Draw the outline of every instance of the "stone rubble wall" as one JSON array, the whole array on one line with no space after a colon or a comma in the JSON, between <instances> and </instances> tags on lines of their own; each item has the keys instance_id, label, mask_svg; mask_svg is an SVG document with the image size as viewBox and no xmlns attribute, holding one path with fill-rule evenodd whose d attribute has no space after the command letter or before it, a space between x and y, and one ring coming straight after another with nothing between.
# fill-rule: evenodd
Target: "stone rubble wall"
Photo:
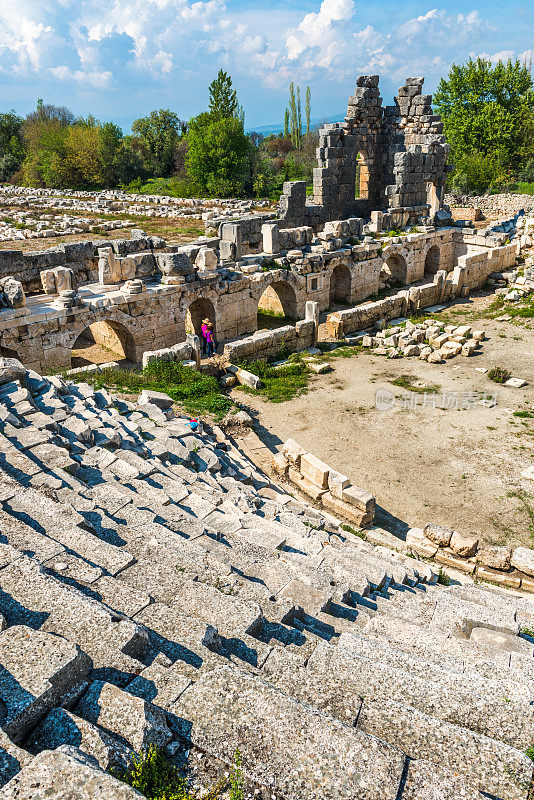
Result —
<instances>
[{"instance_id":1,"label":"stone rubble wall","mask_svg":"<svg viewBox=\"0 0 534 800\"><path fill-rule=\"evenodd\" d=\"M225 344L223 355L232 363L272 359L284 351L295 352L303 350L313 345L314 341L314 321L300 320L294 326L288 325L272 330L260 330L250 336Z\"/></svg>"},{"instance_id":2,"label":"stone rubble wall","mask_svg":"<svg viewBox=\"0 0 534 800\"><path fill-rule=\"evenodd\" d=\"M522 210L529 211L534 211L534 196L522 194L503 193L501 194L477 196L464 195L460 196L451 194L445 194L445 203L450 206L453 211L455 207L470 209L479 209L483 216L488 218L492 218L512 216ZM468 219L468 216L462 216L463 219Z\"/></svg>"},{"instance_id":3,"label":"stone rubble wall","mask_svg":"<svg viewBox=\"0 0 534 800\"><path fill-rule=\"evenodd\" d=\"M137 277L144 277L155 271L155 266L153 250L165 247L164 241L156 237L144 237L137 239L114 240L109 242L78 242L64 245L40 252L26 252L18 250L0 250L0 277L13 276L22 283L26 293L42 292L40 273L44 270L52 269L56 267L65 267L73 271L75 282L77 286L98 280L98 250L109 246L118 257L132 256L135 260Z\"/></svg>"}]
</instances>

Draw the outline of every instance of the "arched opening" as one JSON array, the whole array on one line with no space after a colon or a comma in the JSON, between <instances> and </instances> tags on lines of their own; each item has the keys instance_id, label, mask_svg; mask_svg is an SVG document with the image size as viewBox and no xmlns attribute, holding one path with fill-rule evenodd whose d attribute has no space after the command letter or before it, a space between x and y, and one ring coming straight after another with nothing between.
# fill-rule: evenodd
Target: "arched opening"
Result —
<instances>
[{"instance_id":1,"label":"arched opening","mask_svg":"<svg viewBox=\"0 0 534 800\"><path fill-rule=\"evenodd\" d=\"M329 295L330 303L347 303L350 301L351 287L351 273L349 268L345 265L340 264L333 269L330 280L330 290Z\"/></svg>"},{"instance_id":2,"label":"arched opening","mask_svg":"<svg viewBox=\"0 0 534 800\"><path fill-rule=\"evenodd\" d=\"M200 339L202 344L202 336L201 327L204 319L209 319L213 326L214 339L217 341L216 328L216 320L215 309L211 301L205 298L198 298L192 302L187 311L185 325L186 333L197 335Z\"/></svg>"},{"instance_id":3,"label":"arched opening","mask_svg":"<svg viewBox=\"0 0 534 800\"><path fill-rule=\"evenodd\" d=\"M258 305L258 329L280 327L291 321L298 319L297 308L297 303L295 291L291 285L284 281L275 281L267 287L261 296Z\"/></svg>"},{"instance_id":4,"label":"arched opening","mask_svg":"<svg viewBox=\"0 0 534 800\"><path fill-rule=\"evenodd\" d=\"M425 262L425 275L432 276L436 274L440 267L440 250L438 245L432 245L429 249L426 255Z\"/></svg>"},{"instance_id":5,"label":"arched opening","mask_svg":"<svg viewBox=\"0 0 534 800\"><path fill-rule=\"evenodd\" d=\"M401 256L396 254L388 257L381 268L380 277L381 288L390 288L398 286L405 286L407 279L407 267L405 259Z\"/></svg>"},{"instance_id":6,"label":"arched opening","mask_svg":"<svg viewBox=\"0 0 534 800\"><path fill-rule=\"evenodd\" d=\"M360 151L357 155L356 168L355 197L357 199L369 199L369 167L363 154Z\"/></svg>"},{"instance_id":7,"label":"arched opening","mask_svg":"<svg viewBox=\"0 0 534 800\"><path fill-rule=\"evenodd\" d=\"M120 323L110 320L102 320L91 324L81 332L74 343L71 353L71 367L82 367L91 364L100 364L112 361L125 361L135 363L136 358L134 338L130 332Z\"/></svg>"}]
</instances>

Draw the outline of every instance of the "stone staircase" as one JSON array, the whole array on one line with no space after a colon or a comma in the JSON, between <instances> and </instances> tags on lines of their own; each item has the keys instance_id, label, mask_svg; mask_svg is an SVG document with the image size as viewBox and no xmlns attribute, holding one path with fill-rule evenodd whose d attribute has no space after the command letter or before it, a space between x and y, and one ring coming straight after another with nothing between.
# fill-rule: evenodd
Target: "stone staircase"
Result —
<instances>
[{"instance_id":1,"label":"stone staircase","mask_svg":"<svg viewBox=\"0 0 534 800\"><path fill-rule=\"evenodd\" d=\"M439 586L432 565L365 542L271 483L219 428L193 430L188 419L177 415L163 397L144 396L135 404L57 377L44 378L7 358L0 366L0 798L36 798L35 786L48 798L132 798L141 796L105 771L127 765L132 754L155 743L176 759L189 752L193 780L202 788L213 771L224 775L239 748L248 793L256 798L381 800L528 799L534 766L524 752L534 745L534 644L519 630L534 627L534 598L482 586Z\"/></svg>"}]
</instances>

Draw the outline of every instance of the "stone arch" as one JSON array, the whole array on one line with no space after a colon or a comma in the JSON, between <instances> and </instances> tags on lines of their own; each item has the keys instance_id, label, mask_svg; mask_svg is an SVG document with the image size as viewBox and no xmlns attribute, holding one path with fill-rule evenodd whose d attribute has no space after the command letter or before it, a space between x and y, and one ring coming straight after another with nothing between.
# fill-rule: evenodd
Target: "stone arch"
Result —
<instances>
[{"instance_id":1,"label":"stone arch","mask_svg":"<svg viewBox=\"0 0 534 800\"><path fill-rule=\"evenodd\" d=\"M329 298L330 302L349 302L351 295L352 275L348 266L339 263L332 271L330 278L330 285Z\"/></svg>"},{"instance_id":2,"label":"stone arch","mask_svg":"<svg viewBox=\"0 0 534 800\"><path fill-rule=\"evenodd\" d=\"M213 326L214 337L217 342L217 332L216 327L217 323L215 307L209 299L203 297L199 297L192 302L189 306L186 315L185 326L187 334L194 334L198 336L202 343L202 336L201 327L203 319L209 319Z\"/></svg>"},{"instance_id":3,"label":"stone arch","mask_svg":"<svg viewBox=\"0 0 534 800\"><path fill-rule=\"evenodd\" d=\"M408 269L405 258L399 254L392 254L386 258L382 267L380 274L380 280L383 285L388 288L397 285L406 285Z\"/></svg>"},{"instance_id":4,"label":"stone arch","mask_svg":"<svg viewBox=\"0 0 534 800\"><path fill-rule=\"evenodd\" d=\"M428 250L426 254L425 261L425 267L424 272L425 276L431 276L435 275L440 268L440 257L441 255L439 246L437 244L433 244Z\"/></svg>"},{"instance_id":5,"label":"stone arch","mask_svg":"<svg viewBox=\"0 0 534 800\"><path fill-rule=\"evenodd\" d=\"M266 316L278 317L293 320L298 319L297 304L297 300L295 290L289 282L285 281L274 281L266 287L258 301L258 317L263 313Z\"/></svg>"},{"instance_id":6,"label":"stone arch","mask_svg":"<svg viewBox=\"0 0 534 800\"><path fill-rule=\"evenodd\" d=\"M108 361L126 361L136 362L136 348L133 334L120 322L108 317L88 323L77 336L71 348L71 367L85 366L92 363L104 363Z\"/></svg>"}]
</instances>

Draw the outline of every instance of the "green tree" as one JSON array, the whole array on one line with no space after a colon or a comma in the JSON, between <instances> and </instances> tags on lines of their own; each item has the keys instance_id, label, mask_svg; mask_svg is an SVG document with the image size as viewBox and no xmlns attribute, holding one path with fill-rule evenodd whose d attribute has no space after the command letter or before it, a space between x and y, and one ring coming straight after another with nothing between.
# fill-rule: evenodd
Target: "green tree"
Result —
<instances>
[{"instance_id":1,"label":"green tree","mask_svg":"<svg viewBox=\"0 0 534 800\"><path fill-rule=\"evenodd\" d=\"M187 172L194 182L199 192L215 196L237 196L242 195L249 173L251 142L244 132L242 122L234 117L219 117L205 112L189 121L188 142L188 151L186 157Z\"/></svg>"},{"instance_id":2,"label":"green tree","mask_svg":"<svg viewBox=\"0 0 534 800\"><path fill-rule=\"evenodd\" d=\"M289 101L290 119L290 128L292 143L295 150L300 150L302 138L302 123L301 114L300 91L300 87L297 87L296 94L295 92L294 83L291 81L289 89L290 97Z\"/></svg>"},{"instance_id":3,"label":"green tree","mask_svg":"<svg viewBox=\"0 0 534 800\"><path fill-rule=\"evenodd\" d=\"M288 138L290 135L290 115L289 108L286 107L285 111L284 120L284 133L283 131L284 138Z\"/></svg>"},{"instance_id":4,"label":"green tree","mask_svg":"<svg viewBox=\"0 0 534 800\"><path fill-rule=\"evenodd\" d=\"M311 122L311 91L309 85L306 88L306 134L310 134Z\"/></svg>"},{"instance_id":5,"label":"green tree","mask_svg":"<svg viewBox=\"0 0 534 800\"><path fill-rule=\"evenodd\" d=\"M138 135L146 166L151 175L158 177L166 177L172 174L176 149L177 144L183 132L184 124L175 113L167 109L159 109L151 112L148 116L137 119L132 125L132 131Z\"/></svg>"},{"instance_id":6,"label":"green tree","mask_svg":"<svg viewBox=\"0 0 534 800\"><path fill-rule=\"evenodd\" d=\"M493 64L489 60L478 58L461 65L453 65L448 76L441 80L434 98L435 107L443 119L445 133L451 148L451 159L458 173L467 162L472 175L478 162L486 175L504 174L508 170L515 172L534 154L534 96L532 76L528 67L519 61ZM491 161L491 170L482 164L484 159Z\"/></svg>"},{"instance_id":7,"label":"green tree","mask_svg":"<svg viewBox=\"0 0 534 800\"><path fill-rule=\"evenodd\" d=\"M12 110L9 112L0 114L0 180L8 180L20 167L24 158L25 153L22 138L22 119Z\"/></svg>"},{"instance_id":8,"label":"green tree","mask_svg":"<svg viewBox=\"0 0 534 800\"><path fill-rule=\"evenodd\" d=\"M237 94L236 90L233 88L232 79L224 70L220 69L216 77L209 86L209 113L215 117L224 118L230 118L234 117L240 119L243 115L243 109L239 106Z\"/></svg>"}]
</instances>

